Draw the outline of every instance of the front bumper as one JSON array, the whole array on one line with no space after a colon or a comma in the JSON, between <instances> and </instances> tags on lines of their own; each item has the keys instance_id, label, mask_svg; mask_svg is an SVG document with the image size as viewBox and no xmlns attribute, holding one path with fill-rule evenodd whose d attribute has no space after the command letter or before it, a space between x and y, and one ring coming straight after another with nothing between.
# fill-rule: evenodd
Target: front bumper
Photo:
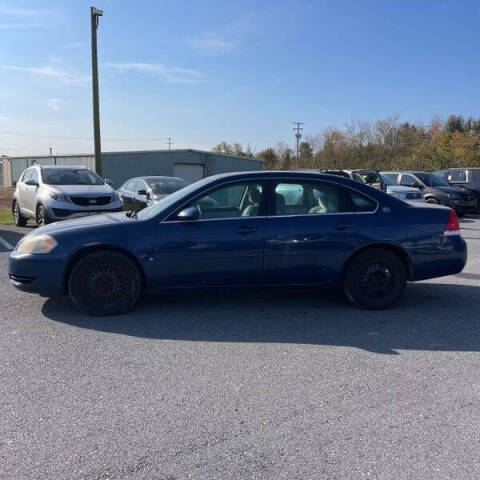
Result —
<instances>
[{"instance_id":1,"label":"front bumper","mask_svg":"<svg viewBox=\"0 0 480 480\"><path fill-rule=\"evenodd\" d=\"M86 216L107 213L119 212L123 210L123 206L121 202L116 202L100 207L99 206L93 207L83 207L63 202L53 201L46 206L47 215L50 220L59 221L69 219L78 218Z\"/></svg>"},{"instance_id":2,"label":"front bumper","mask_svg":"<svg viewBox=\"0 0 480 480\"><path fill-rule=\"evenodd\" d=\"M15 250L10 254L9 261L9 275L10 283L18 289L27 292L36 293L48 296L54 295L63 292L63 272L64 258L57 255L49 254L18 254Z\"/></svg>"}]
</instances>

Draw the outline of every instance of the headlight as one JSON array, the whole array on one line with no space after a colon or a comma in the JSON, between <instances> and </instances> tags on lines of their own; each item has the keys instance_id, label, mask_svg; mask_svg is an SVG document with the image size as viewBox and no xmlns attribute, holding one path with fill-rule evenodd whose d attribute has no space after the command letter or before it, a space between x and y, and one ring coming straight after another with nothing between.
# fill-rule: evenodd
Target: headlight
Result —
<instances>
[{"instance_id":1,"label":"headlight","mask_svg":"<svg viewBox=\"0 0 480 480\"><path fill-rule=\"evenodd\" d=\"M461 196L458 194L454 193L450 193L446 195L448 196L448 198L452 199L457 200L461 199Z\"/></svg>"},{"instance_id":2,"label":"headlight","mask_svg":"<svg viewBox=\"0 0 480 480\"><path fill-rule=\"evenodd\" d=\"M111 199L112 202L115 202L120 201L120 194L119 196L118 192L113 192Z\"/></svg>"},{"instance_id":3,"label":"headlight","mask_svg":"<svg viewBox=\"0 0 480 480\"><path fill-rule=\"evenodd\" d=\"M50 192L49 194L51 198L57 201L71 203L69 197L63 194L58 193L54 192Z\"/></svg>"},{"instance_id":4,"label":"headlight","mask_svg":"<svg viewBox=\"0 0 480 480\"><path fill-rule=\"evenodd\" d=\"M37 235L30 237L28 237L21 241L17 247L17 253L21 254L44 253L48 253L54 249L57 245L56 240L49 235L43 234L45 235Z\"/></svg>"},{"instance_id":5,"label":"headlight","mask_svg":"<svg viewBox=\"0 0 480 480\"><path fill-rule=\"evenodd\" d=\"M393 191L392 193L391 191L391 195L395 197L396 198L400 199L405 200L406 196L404 193L400 192Z\"/></svg>"}]
</instances>

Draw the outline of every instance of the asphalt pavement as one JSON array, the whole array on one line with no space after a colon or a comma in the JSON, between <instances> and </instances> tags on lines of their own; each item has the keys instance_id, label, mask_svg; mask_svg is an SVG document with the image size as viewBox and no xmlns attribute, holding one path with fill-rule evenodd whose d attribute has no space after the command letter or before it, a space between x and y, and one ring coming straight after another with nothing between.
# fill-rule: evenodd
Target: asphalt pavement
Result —
<instances>
[{"instance_id":1,"label":"asphalt pavement","mask_svg":"<svg viewBox=\"0 0 480 480\"><path fill-rule=\"evenodd\" d=\"M172 295L144 299L133 313L120 317L90 318L77 312L66 298L47 299L18 292L7 281L7 253L0 253L0 479L154 479L158 480L205 479L480 479L480 218L463 218L461 231L469 246L469 261L462 274L409 285L403 299L391 310L381 312L359 311L331 291L238 292ZM0 236L13 246L25 230L0 226Z\"/></svg>"}]
</instances>

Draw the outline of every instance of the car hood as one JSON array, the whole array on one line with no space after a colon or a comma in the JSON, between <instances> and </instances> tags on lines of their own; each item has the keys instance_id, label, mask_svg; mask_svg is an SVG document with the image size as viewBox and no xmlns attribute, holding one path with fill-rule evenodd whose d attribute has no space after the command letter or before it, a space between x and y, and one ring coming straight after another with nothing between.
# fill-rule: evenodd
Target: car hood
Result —
<instances>
[{"instance_id":1,"label":"car hood","mask_svg":"<svg viewBox=\"0 0 480 480\"><path fill-rule=\"evenodd\" d=\"M58 191L58 193L66 195L80 195L91 196L111 194L113 193L113 189L109 185L106 184L102 185L50 185L49 187Z\"/></svg>"},{"instance_id":2,"label":"car hood","mask_svg":"<svg viewBox=\"0 0 480 480\"><path fill-rule=\"evenodd\" d=\"M134 221L125 214L128 212L114 212L116 213L99 214L72 219L53 223L37 229L34 231L28 234L28 236L33 236L39 234L54 234L58 232L75 229L84 229L92 227L112 225Z\"/></svg>"},{"instance_id":3,"label":"car hood","mask_svg":"<svg viewBox=\"0 0 480 480\"><path fill-rule=\"evenodd\" d=\"M418 193L420 189L415 188L397 185L387 185L387 192L409 193Z\"/></svg>"}]
</instances>

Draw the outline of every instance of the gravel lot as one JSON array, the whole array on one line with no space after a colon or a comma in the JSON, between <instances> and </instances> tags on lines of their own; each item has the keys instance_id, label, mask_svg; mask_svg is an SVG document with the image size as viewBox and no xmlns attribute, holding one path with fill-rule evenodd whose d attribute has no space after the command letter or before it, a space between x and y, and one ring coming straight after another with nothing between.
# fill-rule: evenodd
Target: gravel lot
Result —
<instances>
[{"instance_id":1,"label":"gravel lot","mask_svg":"<svg viewBox=\"0 0 480 480\"><path fill-rule=\"evenodd\" d=\"M66 298L48 299L17 292L7 281L7 253L0 253L0 479L251 479L480 479L480 218L462 220L463 234L469 245L469 263L460 275L409 285L406 295L395 309L384 312L358 311L332 292L229 293L201 295L174 295L145 299L133 314L96 320L77 314ZM14 245L23 230L0 226L0 236Z\"/></svg>"}]
</instances>

